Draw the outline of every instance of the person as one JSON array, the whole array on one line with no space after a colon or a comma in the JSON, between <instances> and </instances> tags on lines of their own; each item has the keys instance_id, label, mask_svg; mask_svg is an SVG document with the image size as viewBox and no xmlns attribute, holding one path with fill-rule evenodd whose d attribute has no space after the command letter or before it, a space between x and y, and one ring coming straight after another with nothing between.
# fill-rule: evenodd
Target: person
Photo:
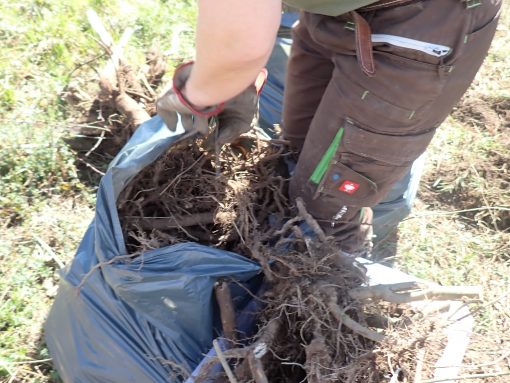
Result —
<instances>
[{"instance_id":1,"label":"person","mask_svg":"<svg viewBox=\"0 0 510 383\"><path fill-rule=\"evenodd\" d=\"M413 162L422 155L439 126L470 85L486 56L497 26L501 4L501 0L287 0L287 4L302 9L299 22L292 30L293 41L286 76L282 123L283 136L300 154L290 181L289 191L291 198L302 197L308 210L328 234L336 240L341 251L352 255L363 254L371 242L373 214L371 208L385 198L395 184L405 176ZM170 129L174 128L179 114L186 131L208 133L204 127L209 116L218 115L218 131L214 136L215 144L220 145L233 140L252 126L258 92L254 82L271 54L280 21L281 1L239 2L235 0L200 0L197 26L196 61L176 70L172 89L164 92L157 102L158 112Z\"/></svg>"},{"instance_id":2,"label":"person","mask_svg":"<svg viewBox=\"0 0 510 383\"><path fill-rule=\"evenodd\" d=\"M426 156L421 155L413 164L402 178L394 184L383 200L373 207L373 234L372 238L373 249L371 254L367 254L371 259L391 264L396 251L394 240L399 223L410 214L418 190ZM282 15L277 37L273 50L266 65L268 72L267 81L260 95L259 106L258 132L268 138L278 138L278 133L274 127L281 124L284 93L288 58L292 44L291 28L299 21L299 12L287 7Z\"/></svg>"}]
</instances>

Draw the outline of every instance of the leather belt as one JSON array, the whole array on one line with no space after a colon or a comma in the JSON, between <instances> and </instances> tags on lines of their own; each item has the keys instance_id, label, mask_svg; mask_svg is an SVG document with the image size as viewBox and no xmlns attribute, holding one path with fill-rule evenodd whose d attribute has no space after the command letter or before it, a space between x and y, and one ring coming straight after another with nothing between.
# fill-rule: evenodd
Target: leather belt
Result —
<instances>
[{"instance_id":1,"label":"leather belt","mask_svg":"<svg viewBox=\"0 0 510 383\"><path fill-rule=\"evenodd\" d=\"M417 0L381 0L377 2L350 12L355 27L356 51L357 59L362 71L368 76L371 77L375 76L376 72L373 56L370 25L360 13L404 5L415 1Z\"/></svg>"}]
</instances>

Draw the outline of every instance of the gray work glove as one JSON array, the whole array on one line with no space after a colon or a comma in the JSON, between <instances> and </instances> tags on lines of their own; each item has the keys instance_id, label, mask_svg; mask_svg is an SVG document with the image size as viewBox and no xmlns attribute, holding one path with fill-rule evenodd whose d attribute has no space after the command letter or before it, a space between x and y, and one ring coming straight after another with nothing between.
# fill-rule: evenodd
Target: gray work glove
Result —
<instances>
[{"instance_id":1,"label":"gray work glove","mask_svg":"<svg viewBox=\"0 0 510 383\"><path fill-rule=\"evenodd\" d=\"M200 110L197 109L185 99L181 92L191 71L192 62L178 67L174 75L173 88L163 93L156 103L158 114L162 117L169 129L175 130L177 125L177 114L180 115L185 131L195 131L207 136L208 130L208 117L218 116L217 131L210 133L205 144L207 148L212 149L233 141L242 134L248 132L253 126L257 118L258 97L267 77L267 72L263 70L254 84L249 86L246 90L226 103Z\"/></svg>"},{"instance_id":2,"label":"gray work glove","mask_svg":"<svg viewBox=\"0 0 510 383\"><path fill-rule=\"evenodd\" d=\"M255 85L251 85L240 94L229 101L225 104L222 111L217 115L217 131L210 134L206 141L206 147L210 149L222 147L224 144L233 142L241 135L248 132L256 124L258 117L258 97L259 93Z\"/></svg>"},{"instance_id":3,"label":"gray work glove","mask_svg":"<svg viewBox=\"0 0 510 383\"><path fill-rule=\"evenodd\" d=\"M158 115L162 118L166 125L171 131L175 131L177 127L179 116L184 129L187 133L191 133L195 132L204 135L208 134L208 118L217 114L221 111L222 105L214 106L202 109L198 109L187 100L182 93L182 91L191 72L193 63L192 62L181 65L177 68L174 74L172 86L161 93L156 102L156 107Z\"/></svg>"}]
</instances>

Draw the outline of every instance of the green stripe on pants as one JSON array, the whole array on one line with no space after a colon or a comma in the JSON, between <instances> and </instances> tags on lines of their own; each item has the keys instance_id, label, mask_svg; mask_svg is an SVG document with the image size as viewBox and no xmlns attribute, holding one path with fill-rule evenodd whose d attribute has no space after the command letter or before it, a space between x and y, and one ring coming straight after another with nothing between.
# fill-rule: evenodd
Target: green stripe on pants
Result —
<instances>
[{"instance_id":1,"label":"green stripe on pants","mask_svg":"<svg viewBox=\"0 0 510 383\"><path fill-rule=\"evenodd\" d=\"M334 155L337 150L342 138L344 132L344 128L340 128L329 147L322 158L312 174L310 178L310 181L316 184L319 184L324 176L327 170Z\"/></svg>"}]
</instances>

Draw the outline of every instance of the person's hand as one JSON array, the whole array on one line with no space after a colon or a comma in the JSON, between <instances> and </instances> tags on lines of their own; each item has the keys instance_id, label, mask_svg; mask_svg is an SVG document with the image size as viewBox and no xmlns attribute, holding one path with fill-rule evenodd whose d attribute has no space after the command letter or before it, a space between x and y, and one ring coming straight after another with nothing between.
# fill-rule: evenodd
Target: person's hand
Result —
<instances>
[{"instance_id":1,"label":"person's hand","mask_svg":"<svg viewBox=\"0 0 510 383\"><path fill-rule=\"evenodd\" d=\"M241 93L226 103L205 108L198 108L188 101L182 92L191 72L193 63L186 63L177 68L174 75L172 87L163 92L156 102L157 112L170 130L175 131L179 117L186 133L198 132L205 136L209 133L208 117L217 116L217 130L207 137L205 146L210 149L223 146L224 144L232 142L242 134L248 132L256 122L257 118L258 97L267 77L267 70L262 70L256 81Z\"/></svg>"},{"instance_id":2,"label":"person's hand","mask_svg":"<svg viewBox=\"0 0 510 383\"><path fill-rule=\"evenodd\" d=\"M224 144L233 142L242 134L248 132L256 123L258 119L258 97L267 78L267 71L264 69L259 75L255 83L251 85L240 94L224 104L223 110L217 116L218 122L217 131L210 134L206 142L206 146L210 149L223 146Z\"/></svg>"},{"instance_id":3,"label":"person's hand","mask_svg":"<svg viewBox=\"0 0 510 383\"><path fill-rule=\"evenodd\" d=\"M168 128L173 131L176 131L179 117L186 133L196 132L206 136L209 130L208 118L218 114L221 110L223 105L217 105L205 108L197 108L190 102L186 98L183 93L183 90L191 72L193 63L186 63L177 68L174 75L172 86L161 93L156 102L156 107L158 115L162 118Z\"/></svg>"}]
</instances>

